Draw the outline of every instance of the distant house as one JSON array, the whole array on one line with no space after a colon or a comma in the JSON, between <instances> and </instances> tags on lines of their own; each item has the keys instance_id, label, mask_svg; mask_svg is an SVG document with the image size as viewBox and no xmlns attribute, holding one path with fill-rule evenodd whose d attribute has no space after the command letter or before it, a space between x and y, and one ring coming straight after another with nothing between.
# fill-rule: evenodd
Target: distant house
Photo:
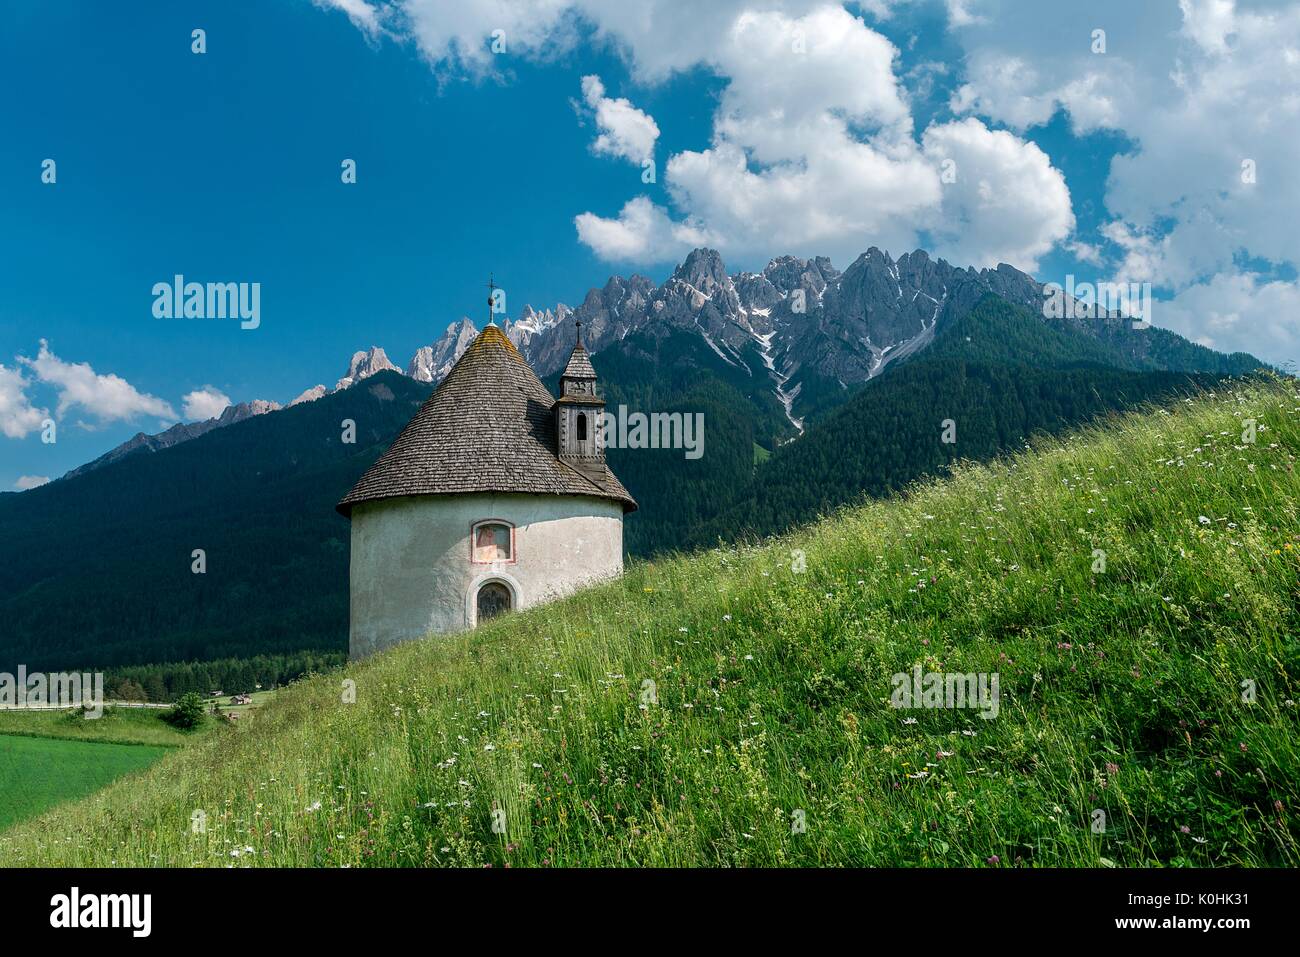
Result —
<instances>
[{"instance_id":1,"label":"distant house","mask_svg":"<svg viewBox=\"0 0 1300 957\"><path fill-rule=\"evenodd\" d=\"M248 694L236 694L231 696L231 705L252 705L252 697Z\"/></svg>"},{"instance_id":2,"label":"distant house","mask_svg":"<svg viewBox=\"0 0 1300 957\"><path fill-rule=\"evenodd\" d=\"M596 393L596 375L580 335L560 379L560 397L553 396L502 330L490 323L475 339L392 444L336 508L351 520L350 609L350 655L354 660L401 642L471 628L494 616L567 594L588 583L619 575L623 568L623 519L637 504L607 466L600 425L604 402Z\"/></svg>"},{"instance_id":3,"label":"distant house","mask_svg":"<svg viewBox=\"0 0 1300 957\"><path fill-rule=\"evenodd\" d=\"M224 692L220 690L210 691L210 698L218 698L224 695Z\"/></svg>"}]
</instances>

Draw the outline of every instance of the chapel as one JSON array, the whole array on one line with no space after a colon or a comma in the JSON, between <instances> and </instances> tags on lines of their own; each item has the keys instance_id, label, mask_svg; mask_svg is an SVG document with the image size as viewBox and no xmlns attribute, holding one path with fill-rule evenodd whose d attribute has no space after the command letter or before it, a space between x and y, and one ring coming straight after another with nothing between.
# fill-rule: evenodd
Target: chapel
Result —
<instances>
[{"instance_id":1,"label":"chapel","mask_svg":"<svg viewBox=\"0 0 1300 957\"><path fill-rule=\"evenodd\" d=\"M490 320L384 454L366 472L336 508L351 521L350 584L350 658L359 659L403 641L472 628L493 617L565 595L587 584L620 575L623 568L623 517L638 505L606 465L600 422L604 404L596 389L597 377L577 325L575 346L561 375L558 398L552 395L502 329Z\"/></svg>"}]
</instances>

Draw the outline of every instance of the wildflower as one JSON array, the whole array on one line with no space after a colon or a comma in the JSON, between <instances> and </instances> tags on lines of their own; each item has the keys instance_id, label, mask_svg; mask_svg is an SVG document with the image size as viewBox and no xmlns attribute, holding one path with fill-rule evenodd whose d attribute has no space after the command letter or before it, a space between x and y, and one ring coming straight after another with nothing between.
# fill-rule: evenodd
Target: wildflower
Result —
<instances>
[{"instance_id":1,"label":"wildflower","mask_svg":"<svg viewBox=\"0 0 1300 957\"><path fill-rule=\"evenodd\" d=\"M1179 828L1181 833L1186 834L1190 834L1191 829L1188 825L1184 825Z\"/></svg>"},{"instance_id":2,"label":"wildflower","mask_svg":"<svg viewBox=\"0 0 1300 957\"><path fill-rule=\"evenodd\" d=\"M1000 859L998 855L992 855L986 859L986 863L992 865L996 865L1000 863Z\"/></svg>"}]
</instances>

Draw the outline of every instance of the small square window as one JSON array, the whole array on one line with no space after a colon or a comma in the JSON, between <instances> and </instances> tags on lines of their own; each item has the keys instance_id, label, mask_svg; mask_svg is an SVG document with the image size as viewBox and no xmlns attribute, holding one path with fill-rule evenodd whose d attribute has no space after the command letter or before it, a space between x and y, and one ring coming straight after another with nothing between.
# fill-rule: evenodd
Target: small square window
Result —
<instances>
[{"instance_id":1,"label":"small square window","mask_svg":"<svg viewBox=\"0 0 1300 957\"><path fill-rule=\"evenodd\" d=\"M509 561L513 560L512 549L512 529L508 525L500 523L485 523L474 527L473 542L474 561L481 562Z\"/></svg>"}]
</instances>

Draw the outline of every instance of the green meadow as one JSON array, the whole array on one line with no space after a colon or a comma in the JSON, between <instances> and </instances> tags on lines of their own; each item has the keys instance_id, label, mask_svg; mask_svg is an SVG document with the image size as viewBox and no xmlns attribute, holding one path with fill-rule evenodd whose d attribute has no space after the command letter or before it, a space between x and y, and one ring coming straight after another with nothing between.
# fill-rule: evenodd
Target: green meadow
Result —
<instances>
[{"instance_id":1,"label":"green meadow","mask_svg":"<svg viewBox=\"0 0 1300 957\"><path fill-rule=\"evenodd\" d=\"M172 749L220 731L215 721L207 721L194 731L179 731L161 718L166 709L107 706L99 719L87 719L78 711L0 710L0 829L64 802L87 796L127 773L147 767Z\"/></svg>"},{"instance_id":2,"label":"green meadow","mask_svg":"<svg viewBox=\"0 0 1300 957\"><path fill-rule=\"evenodd\" d=\"M81 741L164 746L178 746L190 743L196 736L209 732L214 727L210 721L194 732L179 731L161 718L167 708L133 708L107 706L99 719L86 719L77 711L0 710L0 735L37 736Z\"/></svg>"},{"instance_id":3,"label":"green meadow","mask_svg":"<svg viewBox=\"0 0 1300 957\"><path fill-rule=\"evenodd\" d=\"M847 508L787 537L633 565L622 579L460 634L411 644L284 689L249 722L170 752L143 771L0 833L0 865L333 866L1300 866L1299 520L1300 398L1292 381L1264 381L1101 422L1070 437L1040 440L1020 455L916 486L900 497ZM892 706L896 674L925 673L998 675L997 717L973 708ZM190 828L194 810L205 812L206 829Z\"/></svg>"},{"instance_id":4,"label":"green meadow","mask_svg":"<svg viewBox=\"0 0 1300 957\"><path fill-rule=\"evenodd\" d=\"M0 734L0 829L59 804L93 793L119 777L149 765L168 751L165 747L146 745L108 743L21 735Z\"/></svg>"}]
</instances>

